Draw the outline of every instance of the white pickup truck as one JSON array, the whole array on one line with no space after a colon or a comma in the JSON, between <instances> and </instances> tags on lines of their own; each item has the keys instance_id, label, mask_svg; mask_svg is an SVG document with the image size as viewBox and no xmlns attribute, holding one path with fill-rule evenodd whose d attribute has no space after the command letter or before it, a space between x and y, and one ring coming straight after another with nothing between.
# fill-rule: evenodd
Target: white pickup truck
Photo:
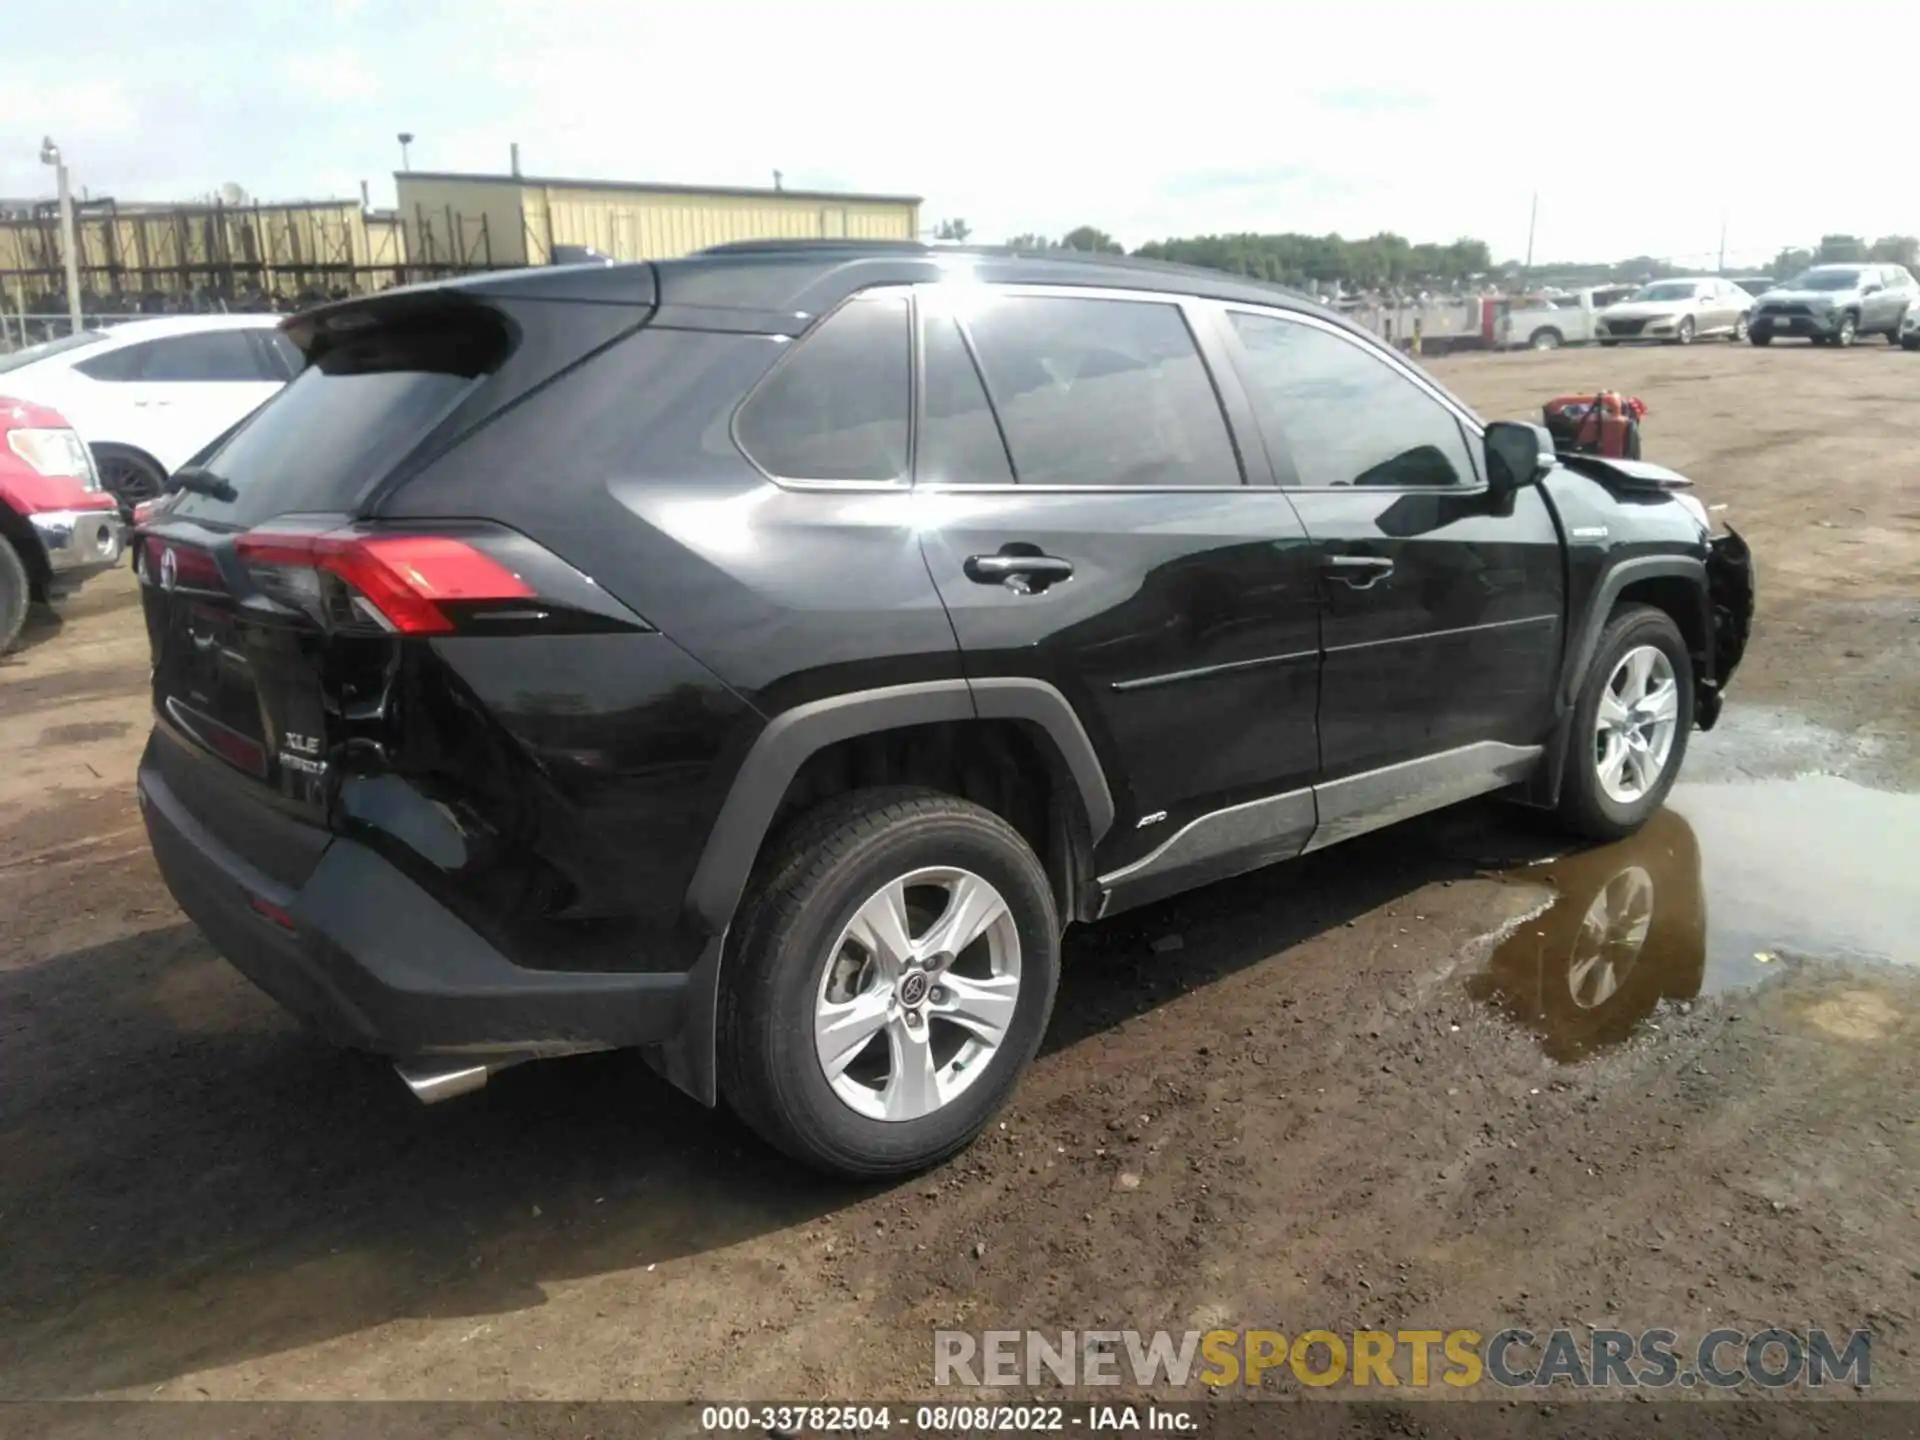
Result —
<instances>
[{"instance_id":1,"label":"white pickup truck","mask_svg":"<svg viewBox=\"0 0 1920 1440\"><path fill-rule=\"evenodd\" d=\"M1584 288L1556 300L1504 307L1494 323L1493 342L1496 348L1554 349L1566 344L1584 344L1593 342L1596 317L1601 310L1631 296L1639 287L1631 284Z\"/></svg>"}]
</instances>

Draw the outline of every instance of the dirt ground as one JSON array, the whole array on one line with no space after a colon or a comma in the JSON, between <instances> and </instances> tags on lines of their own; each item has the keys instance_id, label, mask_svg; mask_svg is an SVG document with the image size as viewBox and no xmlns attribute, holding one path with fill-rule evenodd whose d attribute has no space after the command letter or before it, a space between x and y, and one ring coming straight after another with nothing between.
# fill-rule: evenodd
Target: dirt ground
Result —
<instances>
[{"instance_id":1,"label":"dirt ground","mask_svg":"<svg viewBox=\"0 0 1920 1440\"><path fill-rule=\"evenodd\" d=\"M940 1172L888 1188L848 1188L805 1178L617 1055L523 1067L457 1103L419 1108L383 1066L312 1041L214 956L172 905L145 850L130 789L145 722L145 638L130 576L97 580L0 673L0 1397L853 1398L930 1393L933 1329L1552 1327L1871 1329L1874 1393L1920 1398L1914 1333L1920 1250L1920 840L1914 724L1920 707L1920 358L1871 344L1846 353L1782 346L1456 358L1433 368L1488 416L1532 416L1548 396L1608 386L1647 400L1647 454L1684 470L1756 547L1762 591L1757 636L1720 729L1698 742L1672 810L1627 846L1560 858L1547 831L1503 806L1467 807L1073 933L1047 1049L996 1131ZM1604 1004L1568 1004L1592 973L1569 968L1596 898L1618 884L1650 886L1654 917L1645 950Z\"/></svg>"}]
</instances>

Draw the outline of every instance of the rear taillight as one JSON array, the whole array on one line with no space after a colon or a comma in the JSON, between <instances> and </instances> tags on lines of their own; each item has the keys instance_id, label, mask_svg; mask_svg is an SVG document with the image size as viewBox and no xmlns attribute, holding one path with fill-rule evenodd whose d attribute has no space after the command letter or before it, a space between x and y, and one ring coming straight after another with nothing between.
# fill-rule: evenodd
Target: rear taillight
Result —
<instances>
[{"instance_id":1,"label":"rear taillight","mask_svg":"<svg viewBox=\"0 0 1920 1440\"><path fill-rule=\"evenodd\" d=\"M237 539L235 551L257 584L275 598L292 601L321 619L369 621L384 629L408 635L449 634L460 628L448 607L535 599L536 591L518 575L474 545L456 537L420 534L369 535L357 533L256 530Z\"/></svg>"},{"instance_id":2,"label":"rear taillight","mask_svg":"<svg viewBox=\"0 0 1920 1440\"><path fill-rule=\"evenodd\" d=\"M32 469L43 476L78 479L89 490L99 489L98 476L89 450L72 428L20 427L7 430L7 442L13 453Z\"/></svg>"}]
</instances>

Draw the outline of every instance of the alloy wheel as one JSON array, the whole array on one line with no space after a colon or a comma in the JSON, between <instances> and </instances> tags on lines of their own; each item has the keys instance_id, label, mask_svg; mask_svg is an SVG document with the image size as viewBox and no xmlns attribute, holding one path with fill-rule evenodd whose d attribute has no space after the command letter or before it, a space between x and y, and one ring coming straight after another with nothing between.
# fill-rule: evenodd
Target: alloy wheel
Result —
<instances>
[{"instance_id":1,"label":"alloy wheel","mask_svg":"<svg viewBox=\"0 0 1920 1440\"><path fill-rule=\"evenodd\" d=\"M1628 651L1617 664L1602 693L1596 719L1594 761L1601 788L1610 799L1622 804L1636 803L1658 786L1671 756L1677 731L1679 698L1672 662L1660 648L1643 645Z\"/></svg>"},{"instance_id":2,"label":"alloy wheel","mask_svg":"<svg viewBox=\"0 0 1920 1440\"><path fill-rule=\"evenodd\" d=\"M817 996L814 1023L816 1055L834 1094L851 1109L872 1119L899 1122L921 1119L953 1101L985 1071L1011 1028L1020 995L1021 945L1014 917L1004 897L990 882L970 871L946 866L918 869L888 883L859 906L828 955Z\"/></svg>"}]
</instances>

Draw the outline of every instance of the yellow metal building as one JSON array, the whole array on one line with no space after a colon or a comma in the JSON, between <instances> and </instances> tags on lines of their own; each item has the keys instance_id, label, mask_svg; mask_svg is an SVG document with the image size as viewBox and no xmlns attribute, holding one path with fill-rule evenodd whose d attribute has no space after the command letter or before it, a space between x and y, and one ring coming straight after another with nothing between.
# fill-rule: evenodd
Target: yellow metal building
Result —
<instances>
[{"instance_id":1,"label":"yellow metal building","mask_svg":"<svg viewBox=\"0 0 1920 1440\"><path fill-rule=\"evenodd\" d=\"M710 187L433 172L396 173L399 221L405 232L407 258L412 265L508 266L548 264L555 245L587 246L617 260L666 259L731 241L774 238L914 239L919 231L920 197L797 190Z\"/></svg>"}]
</instances>

